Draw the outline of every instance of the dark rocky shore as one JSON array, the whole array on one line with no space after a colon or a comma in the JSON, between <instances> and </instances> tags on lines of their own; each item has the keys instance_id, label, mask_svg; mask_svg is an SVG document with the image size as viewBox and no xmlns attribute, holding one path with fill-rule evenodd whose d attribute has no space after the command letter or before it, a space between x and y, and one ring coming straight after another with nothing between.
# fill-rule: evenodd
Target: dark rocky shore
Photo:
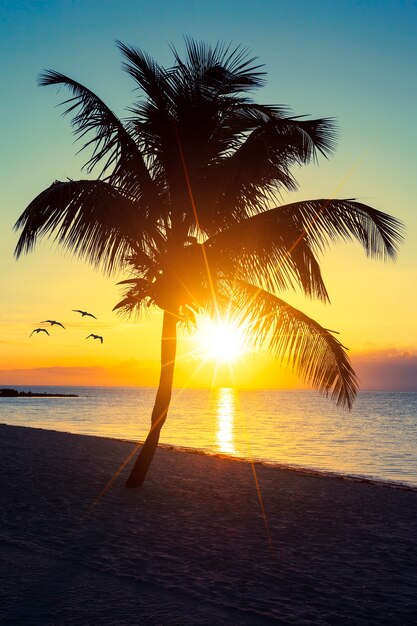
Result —
<instances>
[{"instance_id":1,"label":"dark rocky shore","mask_svg":"<svg viewBox=\"0 0 417 626\"><path fill-rule=\"evenodd\" d=\"M75 394L66 394L44 393L40 393L29 391L28 392L22 391L18 391L14 389L2 388L4 389L0 389L0 397L30 397L28 398L35 397L80 397Z\"/></svg>"}]
</instances>

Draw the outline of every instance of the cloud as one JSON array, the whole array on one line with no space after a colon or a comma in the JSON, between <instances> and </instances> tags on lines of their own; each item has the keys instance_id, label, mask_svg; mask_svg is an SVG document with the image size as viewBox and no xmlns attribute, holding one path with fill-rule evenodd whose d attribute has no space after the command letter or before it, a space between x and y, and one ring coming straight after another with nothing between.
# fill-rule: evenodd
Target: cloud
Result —
<instances>
[{"instance_id":1,"label":"cloud","mask_svg":"<svg viewBox=\"0 0 417 626\"><path fill-rule=\"evenodd\" d=\"M379 390L406 391L417 391L417 352L414 350L401 350L393 348L381 351L377 351L367 354L359 354L352 357L352 362L360 381L360 389Z\"/></svg>"}]
</instances>

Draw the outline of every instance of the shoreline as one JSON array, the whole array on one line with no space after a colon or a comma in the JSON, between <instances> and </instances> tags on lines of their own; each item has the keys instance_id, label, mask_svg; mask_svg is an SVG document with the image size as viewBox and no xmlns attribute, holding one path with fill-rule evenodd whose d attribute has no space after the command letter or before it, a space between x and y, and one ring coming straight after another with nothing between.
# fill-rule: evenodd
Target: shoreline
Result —
<instances>
[{"instance_id":1,"label":"shoreline","mask_svg":"<svg viewBox=\"0 0 417 626\"><path fill-rule=\"evenodd\" d=\"M373 485L414 492L417 493L417 485L405 482L390 480L385 480L364 475L346 474L331 470L321 470L306 466L300 466L276 462L258 458L251 459L247 458L220 452L213 452L207 449L182 446L168 443L159 443L158 448L215 458L225 459L238 462L246 463L250 465L268 467L272 469L293 472L297 474L317 477L320 478L334 478L344 481L348 481L360 483L368 483ZM4 426L16 428L27 428L33 430L38 430L47 432L60 433L83 437L88 437L106 439L112 441L120 441L136 445L142 444L142 441L108 436L100 434L96 435L44 428L32 426L9 424L5 422L0 422L0 427Z\"/></svg>"},{"instance_id":2,"label":"shoreline","mask_svg":"<svg viewBox=\"0 0 417 626\"><path fill-rule=\"evenodd\" d=\"M129 441L20 426L0 425L0 617L7 623L48 626L96 623L102 625L225 626L265 626L273 624L316 625L352 624L356 626L412 624L417 611L417 494L413 490L392 489L384 485L348 480L256 464L256 482L251 464L232 457L208 455L159 446L145 484L139 491L123 488L136 444Z\"/></svg>"},{"instance_id":3,"label":"shoreline","mask_svg":"<svg viewBox=\"0 0 417 626\"><path fill-rule=\"evenodd\" d=\"M361 483L367 483L379 486L415 492L417 493L417 486L409 483L403 483L399 481L392 481L359 475L344 474L340 472L329 470L321 470L306 466L291 465L262 459L255 458L252 460L248 458L214 452L205 449L191 448L161 443L157 444L162 448L167 448L175 451L193 454L200 454L209 457L223 458L243 462L251 465L267 467L273 469L291 472L302 475L312 476L320 478L332 478ZM122 440L132 443L140 443L130 440Z\"/></svg>"}]
</instances>

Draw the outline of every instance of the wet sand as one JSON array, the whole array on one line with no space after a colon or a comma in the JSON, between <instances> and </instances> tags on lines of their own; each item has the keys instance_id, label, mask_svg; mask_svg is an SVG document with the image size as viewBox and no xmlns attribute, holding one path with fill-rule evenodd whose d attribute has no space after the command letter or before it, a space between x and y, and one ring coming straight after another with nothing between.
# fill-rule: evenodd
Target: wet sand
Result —
<instances>
[{"instance_id":1,"label":"wet sand","mask_svg":"<svg viewBox=\"0 0 417 626\"><path fill-rule=\"evenodd\" d=\"M160 447L142 490L127 490L123 486L129 467L114 475L135 446L130 442L20 427L0 425L1 488L0 493L0 623L29 626L70 625L174 625L353 624L415 624L417 620L417 494L415 490L255 464L256 481L251 463Z\"/></svg>"}]
</instances>

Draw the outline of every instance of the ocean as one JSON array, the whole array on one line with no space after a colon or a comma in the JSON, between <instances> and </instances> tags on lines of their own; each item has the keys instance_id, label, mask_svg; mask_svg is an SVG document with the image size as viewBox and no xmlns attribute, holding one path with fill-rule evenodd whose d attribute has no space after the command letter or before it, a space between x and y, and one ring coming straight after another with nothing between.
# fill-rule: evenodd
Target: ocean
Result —
<instances>
[{"instance_id":1,"label":"ocean","mask_svg":"<svg viewBox=\"0 0 417 626\"><path fill-rule=\"evenodd\" d=\"M360 392L352 412L337 407L314 391L276 390L256 390L238 391L232 388L218 388L213 390L191 389L174 391L168 418L161 434L161 443L293 467L310 469L417 486L417 392ZM153 388L97 387L13 387L20 390L29 391L78 394L77 398L0 398L0 422L11 425L17 425L129 440L143 440L147 434L155 392Z\"/></svg>"}]
</instances>

